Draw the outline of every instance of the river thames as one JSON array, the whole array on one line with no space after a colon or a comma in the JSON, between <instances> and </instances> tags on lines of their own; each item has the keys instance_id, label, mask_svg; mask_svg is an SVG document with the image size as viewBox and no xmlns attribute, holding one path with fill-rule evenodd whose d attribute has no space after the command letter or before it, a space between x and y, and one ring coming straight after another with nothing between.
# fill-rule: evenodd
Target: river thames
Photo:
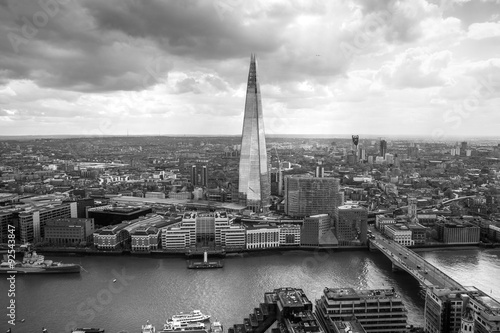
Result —
<instances>
[{"instance_id":1,"label":"river thames","mask_svg":"<svg viewBox=\"0 0 500 333\"><path fill-rule=\"evenodd\" d=\"M292 251L279 253L240 255L225 258L225 268L210 270L190 270L186 268L186 261L181 258L157 258L132 256L48 257L52 259L81 264L84 269L81 274L16 276L16 326L7 324L8 283L4 274L1 284L1 305L4 312L0 327L3 332L10 327L13 333L41 332L43 326L51 333L68 333L75 327L102 327L107 333L128 332L141 332L141 325L148 320L160 330L166 319L177 313L198 309L221 321L225 328L242 321L263 300L264 292L286 286L302 288L311 301L320 297L324 287L352 287L356 289L384 287L393 287L401 295L408 311L409 324L422 325L424 301L418 282L404 272L392 272L390 261L381 253L362 251L323 253ZM473 285L500 300L500 249L436 250L418 253L463 285Z\"/></svg>"}]
</instances>

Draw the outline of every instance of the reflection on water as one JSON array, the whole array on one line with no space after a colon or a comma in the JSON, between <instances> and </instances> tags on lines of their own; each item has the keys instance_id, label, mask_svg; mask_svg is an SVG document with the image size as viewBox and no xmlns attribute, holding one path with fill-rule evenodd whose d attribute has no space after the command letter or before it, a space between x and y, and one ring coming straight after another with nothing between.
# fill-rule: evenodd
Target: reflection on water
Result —
<instances>
[{"instance_id":1,"label":"reflection on water","mask_svg":"<svg viewBox=\"0 0 500 333\"><path fill-rule=\"evenodd\" d=\"M17 276L16 310L17 318L26 320L12 332L37 332L42 326L48 328L50 332L68 332L72 326L103 327L108 332L117 332L121 330L136 331L148 320L159 328L172 314L198 309L221 321L226 326L241 322L264 299L264 292L285 286L302 288L312 301L320 297L325 287L340 287L367 288L394 287L401 295L408 310L410 324L422 324L424 300L419 295L421 288L417 281L404 272L392 272L391 263L383 254L364 251L323 253L292 251L294 252L226 257L224 268L211 270L188 270L184 259L117 256L113 257L83 257L78 259L85 269L80 275ZM467 250L453 251L449 250L420 253L460 282L477 280L476 285L481 289L496 289L492 292L500 299L500 287L494 276L500 276L499 250ZM117 273L124 273L128 278L123 285L120 279L113 283ZM6 280L2 279L0 283L1 290L6 290ZM0 300L0 306L6 306L7 300L2 296ZM6 321L1 321L0 329L7 328ZM53 258L67 262L75 258Z\"/></svg>"}]
</instances>

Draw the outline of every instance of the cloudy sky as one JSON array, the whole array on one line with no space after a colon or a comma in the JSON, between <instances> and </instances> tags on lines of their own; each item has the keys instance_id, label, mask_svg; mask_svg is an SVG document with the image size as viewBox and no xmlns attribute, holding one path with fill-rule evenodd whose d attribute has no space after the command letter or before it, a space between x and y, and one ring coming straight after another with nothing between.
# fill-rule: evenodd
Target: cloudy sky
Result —
<instances>
[{"instance_id":1,"label":"cloudy sky","mask_svg":"<svg viewBox=\"0 0 500 333\"><path fill-rule=\"evenodd\" d=\"M422 135L430 137L500 135L500 0L304 0L300 1L192 0L88 0L0 0L0 135L40 135L63 134L102 135L148 134L161 135L192 134L241 134L250 53L257 53L266 134L327 134Z\"/></svg>"}]
</instances>

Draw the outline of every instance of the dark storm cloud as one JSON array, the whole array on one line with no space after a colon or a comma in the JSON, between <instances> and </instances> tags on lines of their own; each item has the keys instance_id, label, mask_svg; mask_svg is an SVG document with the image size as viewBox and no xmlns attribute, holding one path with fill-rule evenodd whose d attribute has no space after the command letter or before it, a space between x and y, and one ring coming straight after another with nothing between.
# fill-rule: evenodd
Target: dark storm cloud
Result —
<instances>
[{"instance_id":1,"label":"dark storm cloud","mask_svg":"<svg viewBox=\"0 0 500 333\"><path fill-rule=\"evenodd\" d=\"M51 6L46 8L39 4L49 2L22 1L5 3L0 9L0 50L2 58L2 71L0 71L0 80L6 82L11 79L25 79L32 80L39 86L87 92L122 90L140 90L156 82L150 77L165 77L173 64L165 60L160 67L153 62L154 52L159 53L150 41L132 39L123 33L112 33L92 27L92 18L88 16L87 10L79 6L80 2L66 1L60 3L52 0Z\"/></svg>"},{"instance_id":2,"label":"dark storm cloud","mask_svg":"<svg viewBox=\"0 0 500 333\"><path fill-rule=\"evenodd\" d=\"M251 52L263 53L272 51L279 47L279 35L268 32L276 29L281 20L270 20L266 22L255 22L245 25L240 14L237 10L223 17L218 17L214 1L187 1L183 0L138 2L137 1L118 1L89 1L84 4L100 29L120 31L133 37L153 39L158 45L169 53L181 56L204 59L223 59L246 56Z\"/></svg>"}]
</instances>

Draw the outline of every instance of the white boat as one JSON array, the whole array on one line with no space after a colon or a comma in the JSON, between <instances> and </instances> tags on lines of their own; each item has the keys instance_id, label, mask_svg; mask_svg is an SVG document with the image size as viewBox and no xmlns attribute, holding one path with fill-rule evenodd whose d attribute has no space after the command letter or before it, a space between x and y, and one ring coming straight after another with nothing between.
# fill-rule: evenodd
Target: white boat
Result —
<instances>
[{"instance_id":1,"label":"white boat","mask_svg":"<svg viewBox=\"0 0 500 333\"><path fill-rule=\"evenodd\" d=\"M164 326L164 330L161 332L181 332L186 331L184 332L201 333L207 333L207 331L204 323L200 322L185 322L174 320L167 320L166 324Z\"/></svg>"},{"instance_id":2,"label":"white boat","mask_svg":"<svg viewBox=\"0 0 500 333\"><path fill-rule=\"evenodd\" d=\"M186 314L182 313L172 316L171 320L173 321L184 322L199 322L207 320L211 317L208 315L202 314L200 310L194 310L190 313Z\"/></svg>"},{"instance_id":3,"label":"white boat","mask_svg":"<svg viewBox=\"0 0 500 333\"><path fill-rule=\"evenodd\" d=\"M155 333L156 331L154 326L147 321L146 325L142 325L142 331L140 332L145 333Z\"/></svg>"}]
</instances>

